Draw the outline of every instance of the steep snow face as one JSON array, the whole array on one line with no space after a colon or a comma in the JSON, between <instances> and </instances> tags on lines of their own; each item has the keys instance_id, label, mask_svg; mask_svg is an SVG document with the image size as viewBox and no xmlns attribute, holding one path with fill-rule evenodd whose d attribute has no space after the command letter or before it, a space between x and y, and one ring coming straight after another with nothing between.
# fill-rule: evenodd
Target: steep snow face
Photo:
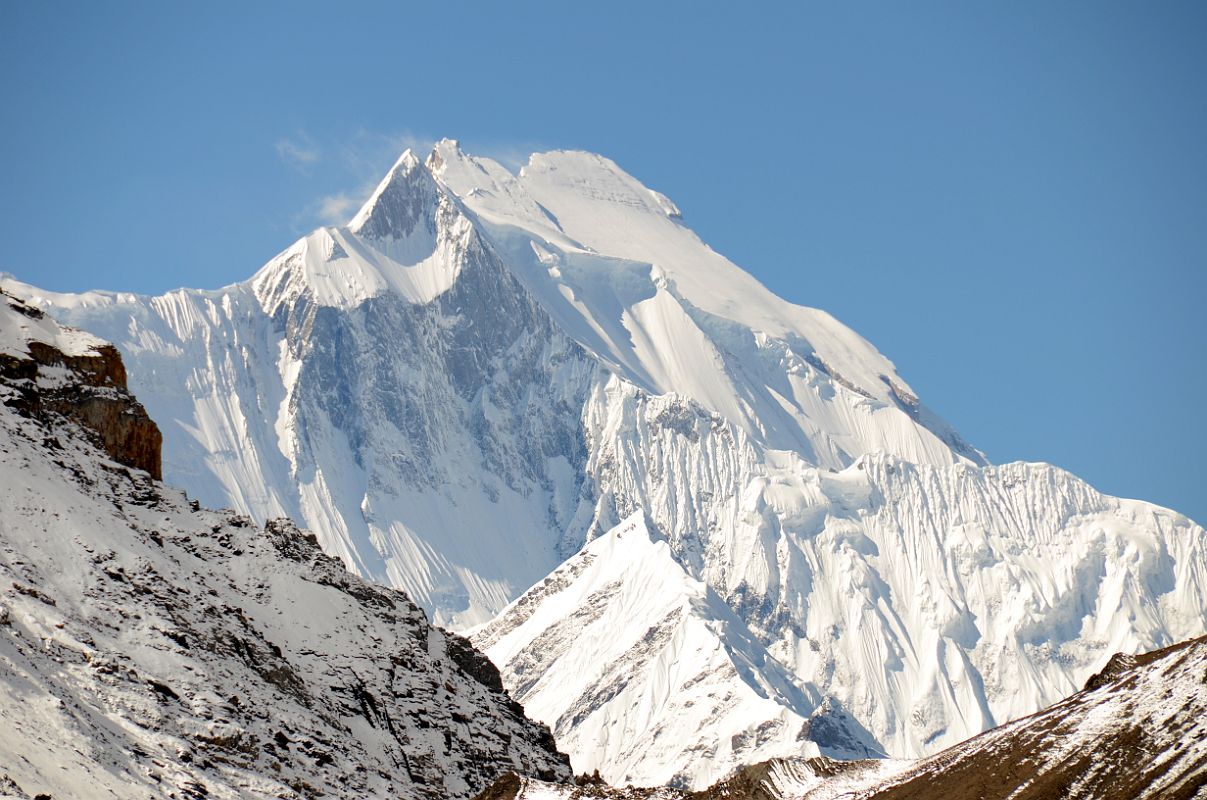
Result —
<instances>
[{"instance_id":1,"label":"steep snow face","mask_svg":"<svg viewBox=\"0 0 1207 800\"><path fill-rule=\"evenodd\" d=\"M435 629L403 594L359 580L286 520L276 520L261 530L234 513L203 510L176 491L108 459L79 427L50 411L22 412L31 387L0 378L0 731L0 792L7 796L284 798L396 796L410 798L470 797L506 769L564 779L571 773L545 728L530 721L504 692L495 669L462 638ZM35 329L0 302L0 328L7 341L93 344L90 338L43 318ZM60 384L84 378L64 368Z\"/></svg>"},{"instance_id":2,"label":"steep snow face","mask_svg":"<svg viewBox=\"0 0 1207 800\"><path fill-rule=\"evenodd\" d=\"M598 769L612 784L679 785L707 784L768 752L784 754L817 753L819 745L835 756L859 757L877 754L875 742L851 720L824 708L816 691L775 660L740 618L704 583L690 577L672 555L666 541L654 540L639 513L591 543L532 589L471 640L502 667L511 691L533 717L548 721L561 748L573 753L575 771L589 774Z\"/></svg>"},{"instance_id":3,"label":"steep snow face","mask_svg":"<svg viewBox=\"0 0 1207 800\"><path fill-rule=\"evenodd\" d=\"M1144 503L1105 497L1072 476L1047 465L1013 464L994 468L917 466L885 455L867 456L840 474L817 470L782 452L742 463L743 448L708 441L738 436L699 425L660 440L647 456L660 455L647 496L670 501L646 509L659 530L691 529L693 536L650 544L648 537L612 534L594 542L472 636L535 716L551 725L579 769L598 768L609 782L652 786L668 782L702 789L733 765L796 753L848 757L881 751L902 758L935 751L1073 693L1115 651L1136 652L1196 635L1207 628L1207 532L1182 516ZM659 613L635 611L634 604L678 609L716 637L674 652L674 667L647 672L646 662L659 654L645 645L660 632ZM677 491L706 497L718 481L735 480L747 490L720 519L704 517L682 528L673 523L673 510L692 507L669 499ZM740 623L723 627L682 571L694 565ZM710 686L697 698L697 659L707 651L727 690ZM685 462L679 449L696 437L701 451L739 456L728 462ZM731 713L730 697L753 690L761 699L742 701L763 723ZM621 574L614 579L595 566L602 541ZM792 689L772 691L759 681L786 675ZM624 750L601 754L601 748L621 730ZM609 468L623 486L627 469L622 462ZM627 675L622 692L616 690L615 668Z\"/></svg>"},{"instance_id":4,"label":"steep snow face","mask_svg":"<svg viewBox=\"0 0 1207 800\"><path fill-rule=\"evenodd\" d=\"M528 651L528 675L554 669L549 680L523 688L587 764L592 732L607 729L618 776L704 781L708 758L825 749L811 723L823 708L828 719L850 716L890 755L915 756L1027 712L1075 687L1108 651L1148 649L1204 630L1203 531L1183 517L1143 504L1101 497L1076 479L1042 464L994 467L923 406L883 355L823 312L788 305L705 245L686 227L670 200L642 186L608 160L580 152L537 154L518 175L443 141L424 162L406 153L347 227L319 229L276 257L246 284L154 297L94 293L57 296L10 280L2 285L115 342L128 357L131 384L165 429L165 475L211 502L263 519L284 513L301 520L356 573L404 589L438 621L461 628L483 624L566 559L639 511L657 550L662 589L638 610L649 629L680 608L674 641L689 641L694 671L709 663L731 677L721 696L750 699L765 712L766 751L748 714L711 704L686 715L665 690L670 659L634 652L630 686L608 698L608 674L564 677L573 697L554 690L556 665L535 663L538 652L574 662L589 639ZM545 617L525 623L496 655L506 663L550 629L564 631ZM676 751L650 745L661 727L701 747ZM611 649L590 650L594 657L625 660ZM620 596L650 590L630 580ZM705 743L698 725L717 717Z\"/></svg>"},{"instance_id":5,"label":"steep snow face","mask_svg":"<svg viewBox=\"0 0 1207 800\"><path fill-rule=\"evenodd\" d=\"M581 418L587 390L604 375L596 362L560 331L475 233L455 203L416 162L404 158L378 192L391 208L423 212L395 230L404 238L366 239L348 229L318 231L275 258L251 282L214 292L182 291L151 299L97 293L75 297L40 296L80 325L117 339L131 364L132 386L149 397L149 412L165 420L165 474L213 505L228 505L259 519L288 514L316 531L323 546L360 574L403 589L446 624L482 622L549 571L586 539L594 505ZM412 206L396 199L399 191L416 192L424 202ZM380 229L377 215L362 217L361 229Z\"/></svg>"},{"instance_id":6,"label":"steep snow face","mask_svg":"<svg viewBox=\"0 0 1207 800\"><path fill-rule=\"evenodd\" d=\"M682 223L678 210L667 198L645 187L606 158L578 151L535 154L516 177L491 160L465 155L453 141L438 144L427 162L433 173L461 199L517 276L566 331L628 381L652 394L679 394L717 412L766 445L797 451L818 466L841 468L863 453L884 450L918 462L943 463L964 459L983 464L984 458L920 403L891 363L866 341L822 311L792 305L773 295L752 277L708 247Z\"/></svg>"},{"instance_id":7,"label":"steep snow face","mask_svg":"<svg viewBox=\"0 0 1207 800\"><path fill-rule=\"evenodd\" d=\"M212 505L227 505L261 520L282 514L301 520L357 573L405 590L441 622L459 627L482 623L589 539L615 525L623 511L650 504L641 481L620 489L610 484L599 424L617 418L636 397L664 396L684 408L706 409L752 441L786 448L811 464L840 468L862 453L883 450L931 464L982 458L918 403L887 361L863 340L822 313L781 302L681 226L666 199L648 191L610 162L583 154L547 154L516 178L495 163L470 157L446 141L423 164L408 150L347 227L318 229L277 256L249 282L214 291L179 290L155 299L102 292L58 296L9 280L4 285L118 344L128 360L132 386L165 429L165 475ZM602 222L599 237L587 236L592 213ZM685 509L679 515L688 526L697 514ZM725 504L741 487L727 486Z\"/></svg>"}]
</instances>

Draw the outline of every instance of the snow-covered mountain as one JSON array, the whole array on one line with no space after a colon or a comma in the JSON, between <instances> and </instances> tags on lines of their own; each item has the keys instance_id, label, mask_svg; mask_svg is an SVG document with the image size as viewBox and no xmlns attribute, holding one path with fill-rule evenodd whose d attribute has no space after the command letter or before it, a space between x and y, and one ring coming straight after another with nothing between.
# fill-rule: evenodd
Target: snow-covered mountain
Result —
<instances>
[{"instance_id":1,"label":"snow-covered mountain","mask_svg":"<svg viewBox=\"0 0 1207 800\"><path fill-rule=\"evenodd\" d=\"M534 713L555 728L580 769L598 765L610 779L704 785L725 765L808 753L921 755L1056 700L1075 688L1115 650L1147 650L1207 631L1207 533L1184 517L1146 504L1103 497L1074 477L1044 464L994 467L921 403L887 358L824 312L789 305L700 241L671 202L597 155L566 152L538 154L516 175L445 140L423 161L406 152L347 226L320 229L292 245L246 282L213 291L181 290L157 298L99 292L64 296L6 279L5 287L118 344L128 361L132 385L165 429L164 475L205 500L263 519L287 513L317 532L321 545L362 575L403 589L440 622L474 632Z\"/></svg>"},{"instance_id":2,"label":"snow-covered mountain","mask_svg":"<svg viewBox=\"0 0 1207 800\"><path fill-rule=\"evenodd\" d=\"M1071 693L1115 651L1133 652L1193 635L1204 629L1207 571L1203 531L1185 518L1144 503L1104 497L1068 474L1047 465L1017 464L986 468L918 465L875 454L836 474L792 462L768 473L733 546L739 557L757 558L769 518L779 521L769 579L758 588L740 587L726 597L730 617L715 610L724 583L700 586L637 517L590 544L471 637L501 667L506 684L536 717L548 723L580 771L598 770L612 783L704 787L738 766L793 752L847 758L883 752L896 756L927 753L1037 709Z\"/></svg>"},{"instance_id":3,"label":"snow-covered mountain","mask_svg":"<svg viewBox=\"0 0 1207 800\"><path fill-rule=\"evenodd\" d=\"M235 513L208 511L148 475L138 443L153 440L154 425L126 390L115 351L90 335L62 328L43 313L0 294L0 795L7 797L112 798L465 798L507 770L565 780L571 773L545 726L530 721L504 690L494 666L460 637L429 626L422 612L400 593L353 576L287 520L274 520L261 529Z\"/></svg>"},{"instance_id":4,"label":"snow-covered mountain","mask_svg":"<svg viewBox=\"0 0 1207 800\"><path fill-rule=\"evenodd\" d=\"M590 538L654 501L640 485L622 486L608 478L619 426L643 454L703 413L740 444L787 450L818 466L840 468L866 452L885 451L928 464L982 458L920 404L890 364L866 342L824 313L787 304L710 249L682 225L673 206L604 159L584 153L538 154L518 178L489 160L469 157L446 141L423 163L407 151L347 227L318 229L273 259L248 282L213 291L183 290L152 298L110 293L55 295L9 280L3 284L71 323L117 343L130 366L132 386L166 430L165 475L211 504L227 504L260 520L285 513L315 530L324 546L363 575L404 589L441 622L464 626L486 621ZM678 535L699 538L693 503L671 498ZM631 428L653 397L661 410L638 431Z\"/></svg>"},{"instance_id":5,"label":"snow-covered mountain","mask_svg":"<svg viewBox=\"0 0 1207 800\"><path fill-rule=\"evenodd\" d=\"M577 755L575 766L582 773L597 770L614 782L653 785L715 780L764 750L791 753L821 741L831 754L854 758L881 754L878 743L855 722L825 701L819 690L776 660L740 617L705 583L691 577L675 559L667 542L653 538L639 513L586 546L471 640L501 666L511 691L533 716L549 722L560 747Z\"/></svg>"},{"instance_id":6,"label":"snow-covered mountain","mask_svg":"<svg viewBox=\"0 0 1207 800\"><path fill-rule=\"evenodd\" d=\"M503 776L476 800L558 800L564 798L611 800L847 800L932 800L936 798L973 798L984 800L1192 800L1207 795L1207 639L1199 638L1137 657L1118 655L1078 693L1038 713L1002 726L918 762L864 760L840 762L822 758L773 760L742 768L702 793L690 795L683 790L616 788L552 783L511 774Z\"/></svg>"}]
</instances>

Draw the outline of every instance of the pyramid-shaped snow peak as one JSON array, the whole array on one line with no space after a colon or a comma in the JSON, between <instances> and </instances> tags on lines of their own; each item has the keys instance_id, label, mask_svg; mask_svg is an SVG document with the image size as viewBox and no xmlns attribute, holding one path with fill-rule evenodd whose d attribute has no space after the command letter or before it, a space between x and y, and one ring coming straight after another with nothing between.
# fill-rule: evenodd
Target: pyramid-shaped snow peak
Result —
<instances>
[{"instance_id":1,"label":"pyramid-shaped snow peak","mask_svg":"<svg viewBox=\"0 0 1207 800\"><path fill-rule=\"evenodd\" d=\"M431 213L436 196L436 185L431 174L411 150L407 148L347 226L351 232L371 239L405 238L413 234L418 226L434 227Z\"/></svg>"},{"instance_id":2,"label":"pyramid-shaped snow peak","mask_svg":"<svg viewBox=\"0 0 1207 800\"><path fill-rule=\"evenodd\" d=\"M718 712L707 741L676 726L677 705L652 702L674 676L674 658L633 658L626 697L644 697L642 730L701 745L678 755L685 776L761 725L743 714L752 687L796 685L809 702L771 703L764 722L806 752L832 720L794 728L773 718L813 719L816 701L850 715L882 751L901 757L930 752L1069 694L1113 652L1150 649L1207 632L1207 533L1185 517L1147 504L1106 497L1059 469L1026 463L995 467L927 407L877 348L826 313L785 302L699 239L666 199L602 156L566 151L536 154L516 173L445 140L424 161L406 152L349 225L319 229L284 250L248 282L213 291L183 290L152 298L118 294L56 295L7 279L0 285L113 342L124 352L131 386L164 431L164 475L210 506L227 506L262 520L286 514L316 532L323 547L361 575L403 589L442 626L480 626L633 514L639 514L674 585L701 587L680 631L717 644L742 629L750 648L716 698L734 697L735 708ZM524 693L532 707L594 710L557 720L566 742L590 742L595 721L625 716L601 694L583 706L539 682ZM606 747L655 760L673 756L617 738ZM662 775L666 764L633 760L625 768L634 775ZM617 592L653 592L652 586L621 582ZM555 674L555 665L533 663L531 674Z\"/></svg>"}]
</instances>

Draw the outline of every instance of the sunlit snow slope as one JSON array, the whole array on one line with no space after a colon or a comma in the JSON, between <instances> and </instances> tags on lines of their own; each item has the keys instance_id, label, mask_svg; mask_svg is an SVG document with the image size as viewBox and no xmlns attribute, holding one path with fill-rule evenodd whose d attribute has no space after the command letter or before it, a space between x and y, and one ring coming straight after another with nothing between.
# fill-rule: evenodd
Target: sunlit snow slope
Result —
<instances>
[{"instance_id":1,"label":"sunlit snow slope","mask_svg":"<svg viewBox=\"0 0 1207 800\"><path fill-rule=\"evenodd\" d=\"M649 395L673 398L690 415L702 408L753 443L797 452L806 462L839 469L866 452L885 451L928 464L983 459L919 403L888 361L864 340L822 312L788 305L710 249L682 225L673 206L604 159L584 153L539 154L517 179L492 162L463 155L454 142L443 142L423 165L408 150L348 227L319 229L274 258L250 281L215 291L182 290L153 298L105 292L58 296L8 279L4 284L78 326L115 340L127 357L133 386L166 430L165 474L210 501L262 518L288 512L319 532L322 543L361 573L404 589L442 620L461 625L485 621L584 542L649 500L609 483L597 430Z\"/></svg>"},{"instance_id":2,"label":"sunlit snow slope","mask_svg":"<svg viewBox=\"0 0 1207 800\"><path fill-rule=\"evenodd\" d=\"M506 770L564 780L571 773L545 727L533 723L505 692L491 664L459 637L434 628L404 595L351 575L286 519L258 528L242 515L208 510L98 446L108 425L131 423L87 413L99 402L122 404L126 418L142 418L141 409L118 380L96 385L106 345L0 294L0 796L28 798L340 798L393 797L423 800L470 797Z\"/></svg>"},{"instance_id":3,"label":"sunlit snow slope","mask_svg":"<svg viewBox=\"0 0 1207 800\"><path fill-rule=\"evenodd\" d=\"M926 466L876 454L836 474L795 463L762 468L730 540L709 542L727 555L704 559L703 576L742 623L719 624L712 608L681 587L682 559L659 559L647 536L610 534L595 541L471 637L500 667L511 691L559 736L580 772L594 769L617 784L706 786L735 766L791 754L819 754L842 758L881 752L901 756L930 752L1059 700L1079 687L1115 651L1136 652L1196 635L1207 626L1207 550L1202 529L1174 513L1140 502L1104 497L1073 477L1048 465L1012 464L992 468ZM641 678L617 689L617 655L599 651L596 641L626 655L626 674ZM633 604L683 609L681 619L634 612ZM668 620L680 630L708 630L713 638L669 637ZM779 712L740 716L732 707L753 708L772 701ZM791 691L766 686L778 675L795 676ZM617 577L596 566L604 543ZM643 677L654 657L673 665ZM741 692L755 692L762 700L735 700ZM737 566L746 570L736 582L727 571ZM660 754L673 741L678 759Z\"/></svg>"},{"instance_id":4,"label":"sunlit snow slope","mask_svg":"<svg viewBox=\"0 0 1207 800\"><path fill-rule=\"evenodd\" d=\"M1204 632L1204 532L1184 517L1155 507L1103 497L1070 475L1043 465L992 466L917 399L893 366L868 343L823 312L787 304L699 240L671 202L597 155L568 152L536 154L517 175L444 141L424 161L406 152L348 226L319 229L290 247L247 282L213 291L183 290L152 298L99 292L59 296L10 280L3 284L123 348L134 387L165 430L165 475L203 498L263 518L287 513L317 531L323 546L361 574L404 589L441 622L463 628L486 622L587 544L638 513L666 571L648 615L681 607L697 658L729 659L735 676L720 695L758 695L765 720L713 708L719 724L703 736L665 691L667 663L647 665L625 693L594 695L586 715L560 716L577 702L557 680L527 688L527 701L560 726L580 764L593 760L584 730L630 716L616 704L642 695L641 723L610 732L613 776L704 781L707 759L823 749L818 729L792 726L817 714L858 723L843 730L895 756L923 754L1063 696L1114 649L1147 649ZM558 621L545 615L514 636L536 636ZM678 750L649 746L656 736L691 742ZM504 661L527 646L518 637L496 655ZM1018 690L1003 690L1005 675L1021 676ZM624 591L650 591L630 580Z\"/></svg>"},{"instance_id":5,"label":"sunlit snow slope","mask_svg":"<svg viewBox=\"0 0 1207 800\"><path fill-rule=\"evenodd\" d=\"M838 761L822 758L773 759L738 770L690 800L931 800L947 798L986 800L1197 800L1207 794L1207 641L1200 638L1136 657L1118 656L1083 690L1038 713L1010 723L917 762L873 760ZM484 800L689 800L687 791L558 784L512 775L502 777L478 798Z\"/></svg>"}]
</instances>

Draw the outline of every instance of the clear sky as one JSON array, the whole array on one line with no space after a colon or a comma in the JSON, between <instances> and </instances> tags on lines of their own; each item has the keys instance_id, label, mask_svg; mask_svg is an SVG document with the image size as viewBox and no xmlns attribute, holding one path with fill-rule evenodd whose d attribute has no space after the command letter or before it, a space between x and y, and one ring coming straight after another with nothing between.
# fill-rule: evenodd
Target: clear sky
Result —
<instances>
[{"instance_id":1,"label":"clear sky","mask_svg":"<svg viewBox=\"0 0 1207 800\"><path fill-rule=\"evenodd\" d=\"M462 2L426 3L2 3L0 15L0 269L57 291L102 288L155 293L183 285L211 288L242 279L312 226L346 217L405 145L450 136L475 151L515 163L533 149L576 148L600 152L676 202L700 236L789 300L826 309L878 345L926 401L995 461L1044 460L1069 468L1106 492L1167 504L1207 524L1207 313L1207 2L958 2L945 3L599 3Z\"/></svg>"}]
</instances>

